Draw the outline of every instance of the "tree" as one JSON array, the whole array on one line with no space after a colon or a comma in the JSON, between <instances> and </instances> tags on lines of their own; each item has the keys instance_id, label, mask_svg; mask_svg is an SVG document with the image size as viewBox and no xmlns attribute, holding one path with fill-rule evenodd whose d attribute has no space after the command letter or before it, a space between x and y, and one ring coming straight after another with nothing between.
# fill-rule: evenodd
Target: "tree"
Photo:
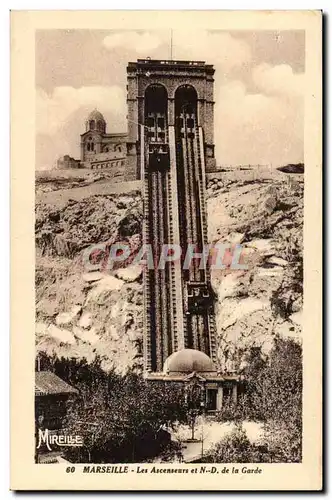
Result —
<instances>
[{"instance_id":1,"label":"tree","mask_svg":"<svg viewBox=\"0 0 332 500\"><path fill-rule=\"evenodd\" d=\"M164 428L171 425L176 421L184 421L186 417L182 387L175 384L153 383L145 381L142 377L129 372L125 377L119 377L110 384L102 384L97 391L87 387L81 387L81 394L79 400L74 402L68 412L66 424L71 433L81 435L84 439L84 447L89 459L96 463L103 462L135 462L155 456L165 447L169 445L170 437Z\"/></svg>"},{"instance_id":2,"label":"tree","mask_svg":"<svg viewBox=\"0 0 332 500\"><path fill-rule=\"evenodd\" d=\"M269 357L262 356L260 350L256 348L252 349L248 358L248 366L244 374L245 379L244 394L239 398L237 406L230 402L224 406L217 418L222 421L226 419L237 423L238 432L219 444L219 448L214 451L216 461L225 460L221 458L227 455L225 449L230 445L230 453L241 462L248 458L249 450L252 462L258 461L277 462L300 462L302 455L302 350L300 345L292 340L276 339L274 347ZM259 444L249 446L243 435L239 430L242 422L247 419L264 423L264 436Z\"/></svg>"},{"instance_id":3,"label":"tree","mask_svg":"<svg viewBox=\"0 0 332 500\"><path fill-rule=\"evenodd\" d=\"M270 354L270 357L265 360L257 354L256 359L251 362L245 374L246 382L246 391L248 403L248 408L251 418L266 421L270 419L295 423L300 427L302 419L302 350L300 345L292 340L276 339L274 348Z\"/></svg>"},{"instance_id":4,"label":"tree","mask_svg":"<svg viewBox=\"0 0 332 500\"><path fill-rule=\"evenodd\" d=\"M247 417L258 420L265 422L265 444L269 450L270 460L274 462L301 462L302 450L302 350L301 345L290 339L276 339L274 348L271 353L269 358L265 360L256 353L256 357L249 365L246 376Z\"/></svg>"},{"instance_id":5,"label":"tree","mask_svg":"<svg viewBox=\"0 0 332 500\"><path fill-rule=\"evenodd\" d=\"M112 437L113 430L112 423L105 399L105 390L103 386L98 390L94 391L90 391L85 388L81 388L79 400L72 401L68 409L65 424L67 432L72 435L80 435L83 439L83 446L69 450L68 455L76 462L93 462L100 453L105 451L105 447Z\"/></svg>"}]
</instances>

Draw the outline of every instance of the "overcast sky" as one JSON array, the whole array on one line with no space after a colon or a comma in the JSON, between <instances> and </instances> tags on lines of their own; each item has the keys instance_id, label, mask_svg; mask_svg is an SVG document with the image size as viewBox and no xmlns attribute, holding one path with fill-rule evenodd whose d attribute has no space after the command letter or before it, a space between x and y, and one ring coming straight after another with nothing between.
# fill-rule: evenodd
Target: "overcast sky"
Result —
<instances>
[{"instance_id":1,"label":"overcast sky","mask_svg":"<svg viewBox=\"0 0 332 500\"><path fill-rule=\"evenodd\" d=\"M258 164L281 164L303 161L303 105L305 41L303 31L283 31L277 32L173 31L173 59L203 60L215 66L215 139L217 163L221 165ZM51 168L59 156L66 154L79 158L80 134L84 132L84 121L89 112L96 107L105 116L109 133L126 131L126 62L146 57L170 59L170 31L136 31L68 30L46 30L36 32L36 165L37 169Z\"/></svg>"}]
</instances>

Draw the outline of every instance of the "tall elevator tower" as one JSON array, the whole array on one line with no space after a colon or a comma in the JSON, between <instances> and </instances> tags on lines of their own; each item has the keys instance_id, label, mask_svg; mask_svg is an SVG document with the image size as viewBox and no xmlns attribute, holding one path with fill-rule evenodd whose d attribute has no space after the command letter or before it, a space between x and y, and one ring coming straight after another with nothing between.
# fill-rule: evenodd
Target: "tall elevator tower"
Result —
<instances>
[{"instance_id":1,"label":"tall elevator tower","mask_svg":"<svg viewBox=\"0 0 332 500\"><path fill-rule=\"evenodd\" d=\"M205 173L215 167L213 136L213 83L214 67L199 61L177 61L140 59L127 65L128 142L127 147L128 177L143 180L144 225L143 230L143 244L151 246L155 264L154 269L144 269L144 367L146 373L161 372L166 359L174 352L183 349L201 350L216 362L215 327L212 294L209 271L200 265L200 259L194 259L188 269L184 268L184 261L189 246L199 254L207 242L207 228L205 198ZM179 245L182 251L181 257L173 262L167 262L163 268L157 268L163 245Z\"/></svg>"}]
</instances>

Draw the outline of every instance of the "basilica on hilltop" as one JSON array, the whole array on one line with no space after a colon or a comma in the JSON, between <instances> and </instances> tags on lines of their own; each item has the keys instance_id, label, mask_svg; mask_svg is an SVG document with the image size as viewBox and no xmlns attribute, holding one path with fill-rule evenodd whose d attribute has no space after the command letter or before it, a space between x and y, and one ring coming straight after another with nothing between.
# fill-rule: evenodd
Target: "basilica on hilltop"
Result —
<instances>
[{"instance_id":1,"label":"basilica on hilltop","mask_svg":"<svg viewBox=\"0 0 332 500\"><path fill-rule=\"evenodd\" d=\"M66 155L58 159L57 164L57 168L64 169L79 168L102 169L111 169L114 171L119 170L119 172L125 170L126 162L126 149L127 133L107 133L107 124L101 112L95 108L88 116L85 122L85 131L80 137L80 159L76 159Z\"/></svg>"}]
</instances>

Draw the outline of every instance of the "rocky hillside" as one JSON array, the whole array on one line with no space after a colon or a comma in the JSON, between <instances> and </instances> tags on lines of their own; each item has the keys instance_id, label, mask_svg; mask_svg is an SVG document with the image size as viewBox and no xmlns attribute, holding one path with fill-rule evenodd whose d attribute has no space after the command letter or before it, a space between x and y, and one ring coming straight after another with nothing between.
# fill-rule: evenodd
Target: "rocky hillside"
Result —
<instances>
[{"instance_id":1,"label":"rocky hillside","mask_svg":"<svg viewBox=\"0 0 332 500\"><path fill-rule=\"evenodd\" d=\"M90 245L126 241L134 252L141 244L142 204L139 192L134 191L123 195L89 196L79 201L71 200L59 206L39 200L36 207L36 336L37 350L68 357L86 357L89 361L99 354L106 369L113 367L122 374L129 366L139 369L142 365L142 335L143 317L141 268L131 265L110 271L101 266L101 270L87 272L83 257L84 252ZM268 353L275 335L290 336L301 339L302 279L303 176L274 172L242 172L238 170L219 173L216 178L209 181L207 190L209 235L209 241L243 245L241 261L249 268L245 270L224 269L212 271L212 284L216 294L216 318L219 347L218 351L219 363L225 369L239 369L244 363L245 355L250 347L256 346Z\"/></svg>"},{"instance_id":2,"label":"rocky hillside","mask_svg":"<svg viewBox=\"0 0 332 500\"><path fill-rule=\"evenodd\" d=\"M302 303L303 289L302 285L303 217L303 176L287 176L274 172L272 177L237 180L228 175L210 182L208 188L208 206L209 238L211 242L227 242L231 245L242 244L242 257L240 262L244 262L248 269L244 270L217 270L212 272L212 284L218 298L216 306L216 317L219 345L218 357L222 367L237 369L244 365L245 355L249 347L260 347L267 355L272 347L274 335L279 335L301 339Z\"/></svg>"},{"instance_id":3,"label":"rocky hillside","mask_svg":"<svg viewBox=\"0 0 332 500\"><path fill-rule=\"evenodd\" d=\"M36 205L36 332L37 350L66 357L85 357L90 361L97 355L101 357L105 368L109 368L114 365L119 372L124 372L129 367L140 367L142 356L142 292L141 269L133 266L111 272L87 272L86 266L82 258L82 251L93 244L111 243L116 240L126 242L134 249L140 247L141 233L142 210L140 194L134 192L130 195L99 196L90 197L80 202L70 202L62 208L41 204Z\"/></svg>"}]
</instances>

